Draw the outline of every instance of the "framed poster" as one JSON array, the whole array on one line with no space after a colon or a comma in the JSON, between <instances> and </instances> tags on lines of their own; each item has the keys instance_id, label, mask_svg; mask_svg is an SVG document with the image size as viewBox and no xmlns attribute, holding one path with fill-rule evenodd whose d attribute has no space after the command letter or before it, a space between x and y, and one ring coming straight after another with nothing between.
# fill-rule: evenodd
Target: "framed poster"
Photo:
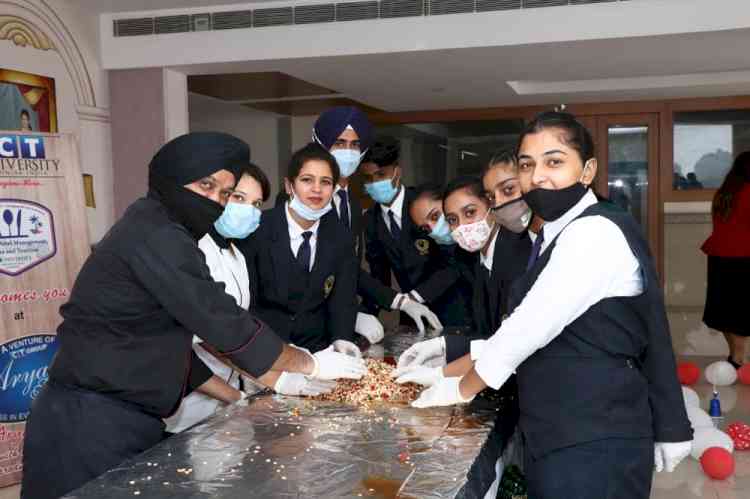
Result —
<instances>
[{"instance_id":1,"label":"framed poster","mask_svg":"<svg viewBox=\"0 0 750 499\"><path fill-rule=\"evenodd\" d=\"M57 132L57 117L55 87L54 79L39 75L0 68L0 130L12 130L28 132Z\"/></svg>"}]
</instances>

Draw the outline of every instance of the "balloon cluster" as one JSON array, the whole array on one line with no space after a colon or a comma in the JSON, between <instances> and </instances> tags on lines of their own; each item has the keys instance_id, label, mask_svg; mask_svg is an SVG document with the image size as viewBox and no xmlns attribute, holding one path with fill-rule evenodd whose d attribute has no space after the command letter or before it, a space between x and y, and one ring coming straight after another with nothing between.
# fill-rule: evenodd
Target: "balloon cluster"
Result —
<instances>
[{"instance_id":1,"label":"balloon cluster","mask_svg":"<svg viewBox=\"0 0 750 499\"><path fill-rule=\"evenodd\" d=\"M694 431L691 453L692 457L699 461L705 474L714 479L723 480L734 474L735 464L733 454L734 450L750 450L750 426L739 422L730 424L726 433L714 427L713 420L700 406L700 400L696 392L688 386L696 384L700 378L700 370L696 364L691 362L681 362L678 366L678 377L682 385L683 397L688 418ZM706 366L705 379L714 386L714 393L718 391L715 387L728 387L738 380L742 383L750 385L750 365L743 366L738 372L728 361L719 361Z\"/></svg>"}]
</instances>

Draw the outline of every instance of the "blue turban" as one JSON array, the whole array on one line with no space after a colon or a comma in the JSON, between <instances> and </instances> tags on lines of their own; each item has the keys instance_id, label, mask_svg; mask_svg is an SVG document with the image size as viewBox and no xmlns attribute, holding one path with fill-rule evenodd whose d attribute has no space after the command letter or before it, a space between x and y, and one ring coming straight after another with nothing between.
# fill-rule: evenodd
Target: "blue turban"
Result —
<instances>
[{"instance_id":1,"label":"blue turban","mask_svg":"<svg viewBox=\"0 0 750 499\"><path fill-rule=\"evenodd\" d=\"M327 110L319 116L313 128L313 140L319 143L329 151L339 136L343 133L347 126L351 126L359 137L361 150L363 152L371 146L373 138L373 133L372 126L366 115L359 108L352 106L338 106Z\"/></svg>"}]
</instances>

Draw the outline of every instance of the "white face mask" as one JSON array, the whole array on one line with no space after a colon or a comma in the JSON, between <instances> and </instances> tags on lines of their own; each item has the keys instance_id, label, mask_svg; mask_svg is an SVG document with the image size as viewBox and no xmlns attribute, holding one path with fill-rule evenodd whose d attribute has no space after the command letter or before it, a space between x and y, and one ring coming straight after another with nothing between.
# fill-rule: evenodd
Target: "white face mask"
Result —
<instances>
[{"instance_id":1,"label":"white face mask","mask_svg":"<svg viewBox=\"0 0 750 499\"><path fill-rule=\"evenodd\" d=\"M487 214L482 220L469 224L462 225L458 227L451 233L452 237L461 248L469 252L475 252L480 250L487 242L492 232L492 227L487 223Z\"/></svg>"}]
</instances>

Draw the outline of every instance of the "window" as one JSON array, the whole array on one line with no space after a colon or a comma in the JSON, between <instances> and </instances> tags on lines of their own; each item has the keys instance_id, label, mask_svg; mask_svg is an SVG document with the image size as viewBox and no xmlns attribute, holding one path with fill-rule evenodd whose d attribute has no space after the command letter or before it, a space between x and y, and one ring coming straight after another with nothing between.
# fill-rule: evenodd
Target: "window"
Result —
<instances>
[{"instance_id":1,"label":"window","mask_svg":"<svg viewBox=\"0 0 750 499\"><path fill-rule=\"evenodd\" d=\"M715 111L698 111L678 112L674 113L674 142L673 189L678 190L707 189L715 189L719 187L730 167L733 159L737 154L750 149L750 110L717 110Z\"/></svg>"}]
</instances>

